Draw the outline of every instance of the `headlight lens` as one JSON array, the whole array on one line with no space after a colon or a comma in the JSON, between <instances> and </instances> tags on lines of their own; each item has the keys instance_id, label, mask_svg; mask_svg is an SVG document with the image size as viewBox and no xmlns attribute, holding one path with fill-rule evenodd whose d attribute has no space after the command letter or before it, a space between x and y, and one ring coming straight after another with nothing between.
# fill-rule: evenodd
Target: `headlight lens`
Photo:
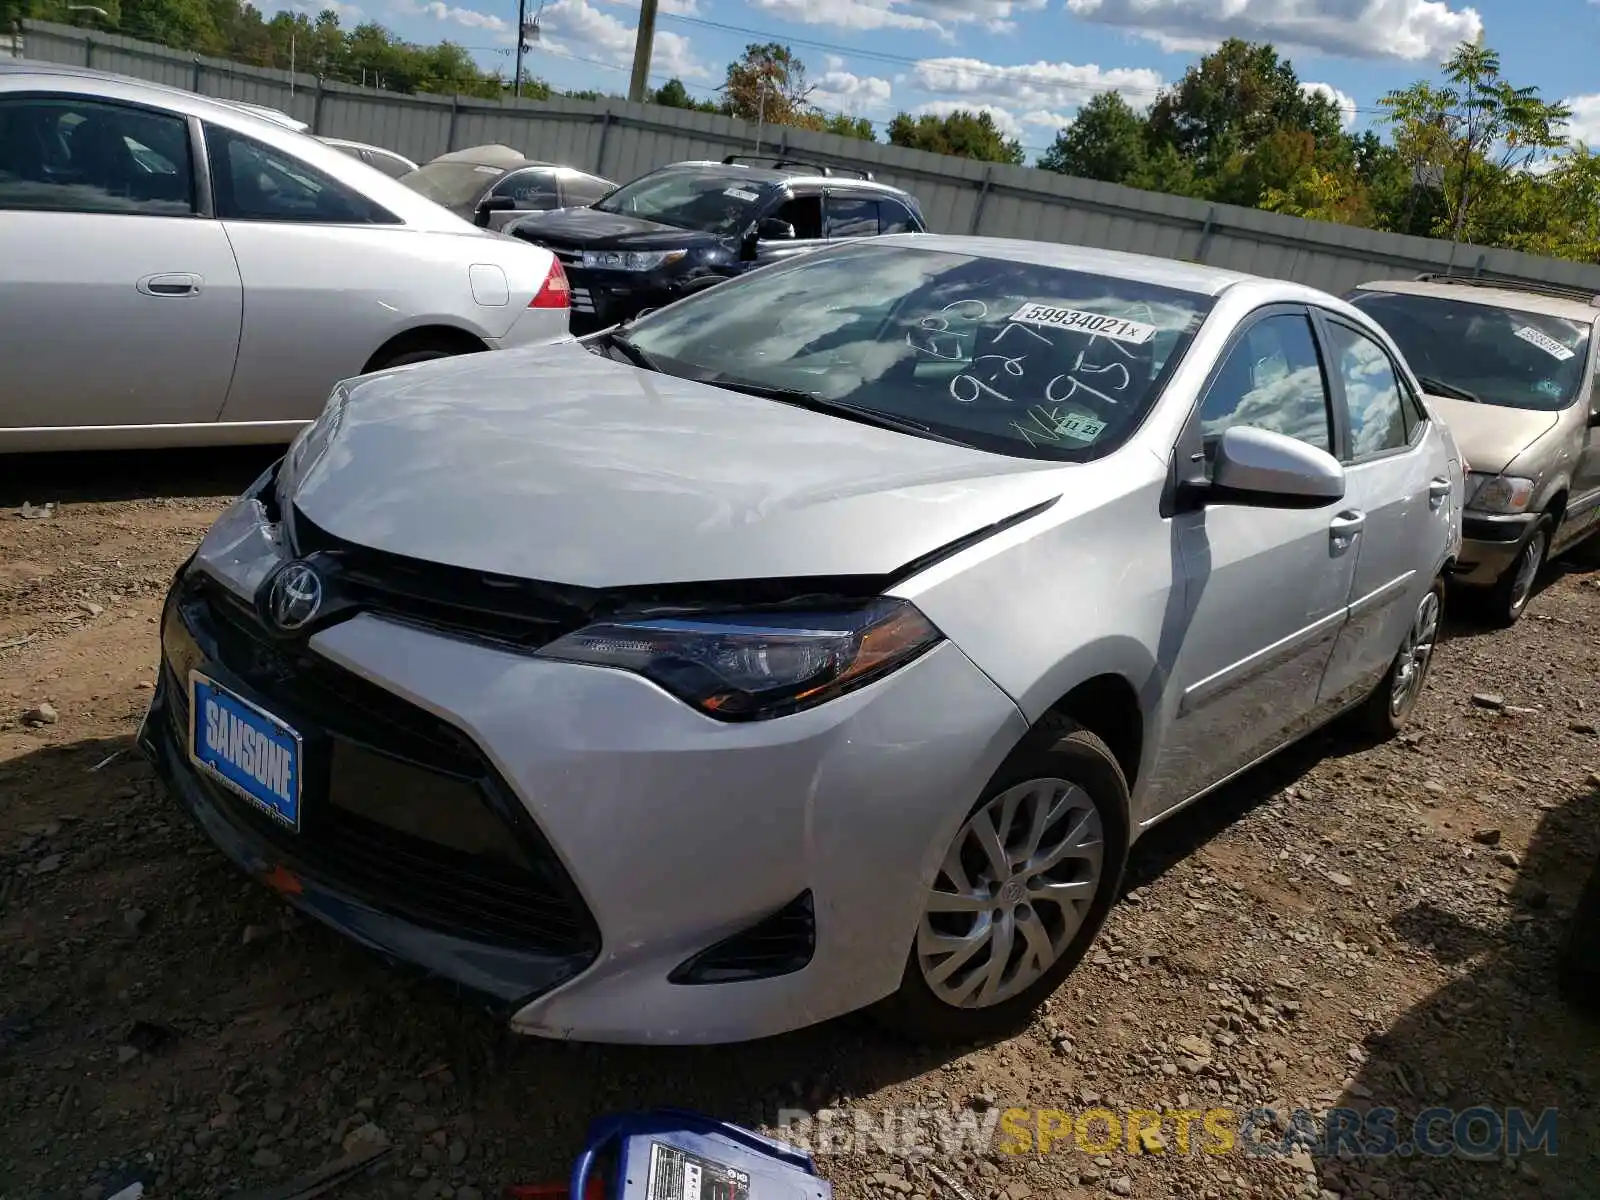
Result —
<instances>
[{"instance_id":1,"label":"headlight lens","mask_svg":"<svg viewBox=\"0 0 1600 1200\"><path fill-rule=\"evenodd\" d=\"M687 255L687 249L675 249L662 251L585 251L582 256L583 267L590 268L642 272L650 271L679 261Z\"/></svg>"},{"instance_id":2,"label":"headlight lens","mask_svg":"<svg viewBox=\"0 0 1600 1200\"><path fill-rule=\"evenodd\" d=\"M1526 478L1482 473L1469 473L1467 480L1468 509L1481 512L1510 515L1525 512L1534 492L1534 481Z\"/></svg>"},{"instance_id":3,"label":"headlight lens","mask_svg":"<svg viewBox=\"0 0 1600 1200\"><path fill-rule=\"evenodd\" d=\"M318 418L300 432L289 446L278 472L276 491L276 499L281 513L287 513L292 499L300 483L325 453L340 425L348 398L347 390L342 385L335 388Z\"/></svg>"},{"instance_id":4,"label":"headlight lens","mask_svg":"<svg viewBox=\"0 0 1600 1200\"><path fill-rule=\"evenodd\" d=\"M879 678L908 663L942 639L940 631L909 602L884 597L859 610L832 612L780 612L598 623L563 637L537 652L542 657L636 672L709 716L729 722L768 719L811 708Z\"/></svg>"}]
</instances>

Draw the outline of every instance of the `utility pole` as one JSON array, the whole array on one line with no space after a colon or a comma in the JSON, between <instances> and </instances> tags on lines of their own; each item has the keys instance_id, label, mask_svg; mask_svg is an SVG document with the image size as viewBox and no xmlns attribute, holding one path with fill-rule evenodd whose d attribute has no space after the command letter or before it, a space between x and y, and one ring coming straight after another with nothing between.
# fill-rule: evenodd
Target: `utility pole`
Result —
<instances>
[{"instance_id":1,"label":"utility pole","mask_svg":"<svg viewBox=\"0 0 1600 1200\"><path fill-rule=\"evenodd\" d=\"M514 81L515 79L514 94L516 99L521 99L524 68L524 57L526 50L526 0L518 0L517 40Z\"/></svg>"},{"instance_id":2,"label":"utility pole","mask_svg":"<svg viewBox=\"0 0 1600 1200\"><path fill-rule=\"evenodd\" d=\"M642 103L647 99L649 70L652 53L657 11L657 0L641 0L640 20L636 33L636 45L628 100L634 103Z\"/></svg>"}]
</instances>

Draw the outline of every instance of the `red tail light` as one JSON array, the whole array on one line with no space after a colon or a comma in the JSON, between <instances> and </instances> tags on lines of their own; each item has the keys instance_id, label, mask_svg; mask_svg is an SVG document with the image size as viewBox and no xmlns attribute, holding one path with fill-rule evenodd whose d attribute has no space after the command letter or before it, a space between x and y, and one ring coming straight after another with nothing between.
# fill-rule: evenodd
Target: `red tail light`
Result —
<instances>
[{"instance_id":1,"label":"red tail light","mask_svg":"<svg viewBox=\"0 0 1600 1200\"><path fill-rule=\"evenodd\" d=\"M530 303L529 308L566 309L570 307L570 285L559 260L552 257L551 268L542 286Z\"/></svg>"}]
</instances>

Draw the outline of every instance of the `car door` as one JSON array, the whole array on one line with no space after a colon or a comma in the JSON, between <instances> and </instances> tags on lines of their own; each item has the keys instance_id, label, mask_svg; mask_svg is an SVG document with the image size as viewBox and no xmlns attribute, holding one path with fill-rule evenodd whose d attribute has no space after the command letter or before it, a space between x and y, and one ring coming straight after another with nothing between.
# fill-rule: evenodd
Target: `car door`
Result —
<instances>
[{"instance_id":1,"label":"car door","mask_svg":"<svg viewBox=\"0 0 1600 1200\"><path fill-rule=\"evenodd\" d=\"M1600 524L1600 346L1594 352L1597 362L1596 370L1584 409L1585 425L1582 431L1583 441L1574 468L1566 512L1567 518L1572 524L1573 536L1582 537L1594 532ZM1600 336L1599 327L1594 336Z\"/></svg>"},{"instance_id":2,"label":"car door","mask_svg":"<svg viewBox=\"0 0 1600 1200\"><path fill-rule=\"evenodd\" d=\"M488 228L498 231L521 215L530 212L553 210L561 206L560 196L555 169L550 167L529 167L511 171L495 182L487 194L488 199L511 199L515 205L514 209L490 212Z\"/></svg>"},{"instance_id":3,"label":"car door","mask_svg":"<svg viewBox=\"0 0 1600 1200\"><path fill-rule=\"evenodd\" d=\"M1318 324L1327 357L1348 487L1339 516L1354 546L1355 571L1349 598L1350 611L1319 693L1323 704L1337 706L1360 698L1375 686L1393 659L1450 541L1452 483L1447 445L1385 347L1356 324L1319 309Z\"/></svg>"},{"instance_id":4,"label":"car door","mask_svg":"<svg viewBox=\"0 0 1600 1200\"><path fill-rule=\"evenodd\" d=\"M1354 568L1353 547L1339 535L1334 506L1299 510L1219 504L1179 512L1170 518L1172 550L1184 587L1167 635L1173 648L1166 704L1167 729L1152 790L1153 816L1205 790L1307 729L1315 719L1319 687L1343 621ZM1175 453L1180 460L1202 455L1207 469L1221 435L1232 426L1256 427L1292 436L1332 453L1337 445L1330 393L1308 311L1300 306L1275 306L1255 313L1237 332L1216 366Z\"/></svg>"},{"instance_id":5,"label":"car door","mask_svg":"<svg viewBox=\"0 0 1600 1200\"><path fill-rule=\"evenodd\" d=\"M198 195L191 125L183 114L67 93L0 95L0 428L187 424L215 420L228 391L241 329L240 276L220 224L204 216Z\"/></svg>"},{"instance_id":6,"label":"car door","mask_svg":"<svg viewBox=\"0 0 1600 1200\"><path fill-rule=\"evenodd\" d=\"M230 128L206 123L205 138L216 209L237 261L244 290L244 316L233 383L222 418L229 421L301 421L317 416L334 382L361 372L372 353L392 335L399 315L386 300L404 274L408 247L400 220L365 197L291 154Z\"/></svg>"},{"instance_id":7,"label":"car door","mask_svg":"<svg viewBox=\"0 0 1600 1200\"><path fill-rule=\"evenodd\" d=\"M756 264L762 265L787 259L810 251L826 244L823 225L823 197L821 188L802 185L792 188L783 201L764 216L788 223L796 232L794 238L770 239L758 237L756 245Z\"/></svg>"}]
</instances>

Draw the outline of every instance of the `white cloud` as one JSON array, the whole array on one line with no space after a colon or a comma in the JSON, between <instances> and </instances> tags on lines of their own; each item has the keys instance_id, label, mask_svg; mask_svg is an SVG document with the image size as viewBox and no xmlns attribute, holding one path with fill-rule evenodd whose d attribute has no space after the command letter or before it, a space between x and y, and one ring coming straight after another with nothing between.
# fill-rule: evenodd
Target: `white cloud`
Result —
<instances>
[{"instance_id":1,"label":"white cloud","mask_svg":"<svg viewBox=\"0 0 1600 1200\"><path fill-rule=\"evenodd\" d=\"M1033 110L1021 115L1020 120L1023 124L1037 126L1056 131L1062 130L1070 126L1076 119L1076 114L1066 114L1042 110Z\"/></svg>"},{"instance_id":2,"label":"white cloud","mask_svg":"<svg viewBox=\"0 0 1600 1200\"><path fill-rule=\"evenodd\" d=\"M992 104L971 103L949 100L939 100L921 104L911 111L914 116L931 115L942 118L958 110L976 113L988 112L1001 134L1008 139L1020 139L1022 131L1019 121L1010 111Z\"/></svg>"},{"instance_id":3,"label":"white cloud","mask_svg":"<svg viewBox=\"0 0 1600 1200\"><path fill-rule=\"evenodd\" d=\"M841 69L828 70L814 81L814 88L809 97L810 102L825 110L856 114L883 106L891 99L892 87L888 80L871 76L862 77ZM837 59L830 55L829 66Z\"/></svg>"},{"instance_id":4,"label":"white cloud","mask_svg":"<svg viewBox=\"0 0 1600 1200\"><path fill-rule=\"evenodd\" d=\"M428 16L440 21L454 23L470 29L480 29L493 32L504 32L512 29L511 24L497 16L465 8L447 5L440 0L431 0L415 9L422 15Z\"/></svg>"},{"instance_id":5,"label":"white cloud","mask_svg":"<svg viewBox=\"0 0 1600 1200\"><path fill-rule=\"evenodd\" d=\"M1564 102L1573 112L1568 124L1568 134L1570 138L1578 140L1591 147L1600 146L1600 93L1595 93L1567 97Z\"/></svg>"},{"instance_id":6,"label":"white cloud","mask_svg":"<svg viewBox=\"0 0 1600 1200\"><path fill-rule=\"evenodd\" d=\"M1328 53L1357 58L1396 58L1410 61L1443 59L1460 41L1472 41L1483 31L1483 21L1475 8L1452 9L1446 0L1067 0L1067 10L1084 19L1127 28L1169 50L1209 49L1228 36L1273 42L1281 49Z\"/></svg>"},{"instance_id":7,"label":"white cloud","mask_svg":"<svg viewBox=\"0 0 1600 1200\"><path fill-rule=\"evenodd\" d=\"M1355 101L1349 94L1325 82L1302 82L1301 89L1304 93L1321 95L1329 100L1339 109L1342 128L1349 129L1355 122L1357 114Z\"/></svg>"},{"instance_id":8,"label":"white cloud","mask_svg":"<svg viewBox=\"0 0 1600 1200\"><path fill-rule=\"evenodd\" d=\"M978 24L997 34L1015 31L1015 14L1044 10L1050 0L752 0L754 6L792 23L825 26L856 31L903 29L931 33L948 41L954 41L953 27Z\"/></svg>"},{"instance_id":9,"label":"white cloud","mask_svg":"<svg viewBox=\"0 0 1600 1200\"><path fill-rule=\"evenodd\" d=\"M584 0L558 0L544 8L540 21L542 38L536 45L557 54L589 58L619 67L631 67L634 52L636 27L629 26ZM658 29L655 35L650 74L686 78L707 78L710 71L693 57L687 37Z\"/></svg>"},{"instance_id":10,"label":"white cloud","mask_svg":"<svg viewBox=\"0 0 1600 1200\"><path fill-rule=\"evenodd\" d=\"M976 59L950 57L923 60L916 64L913 75L919 90L942 96L960 96L1001 106L1011 105L1032 110L1074 109L1101 92L1122 90L1133 107L1148 106L1164 82L1158 72L1144 68L1103 68L1093 64L1081 65L1044 62L1007 66L994 65Z\"/></svg>"},{"instance_id":11,"label":"white cloud","mask_svg":"<svg viewBox=\"0 0 1600 1200\"><path fill-rule=\"evenodd\" d=\"M685 16L698 16L702 14L697 0L659 0L659 12L666 14ZM603 0L609 4L616 4L637 11L638 7L636 0Z\"/></svg>"}]
</instances>

